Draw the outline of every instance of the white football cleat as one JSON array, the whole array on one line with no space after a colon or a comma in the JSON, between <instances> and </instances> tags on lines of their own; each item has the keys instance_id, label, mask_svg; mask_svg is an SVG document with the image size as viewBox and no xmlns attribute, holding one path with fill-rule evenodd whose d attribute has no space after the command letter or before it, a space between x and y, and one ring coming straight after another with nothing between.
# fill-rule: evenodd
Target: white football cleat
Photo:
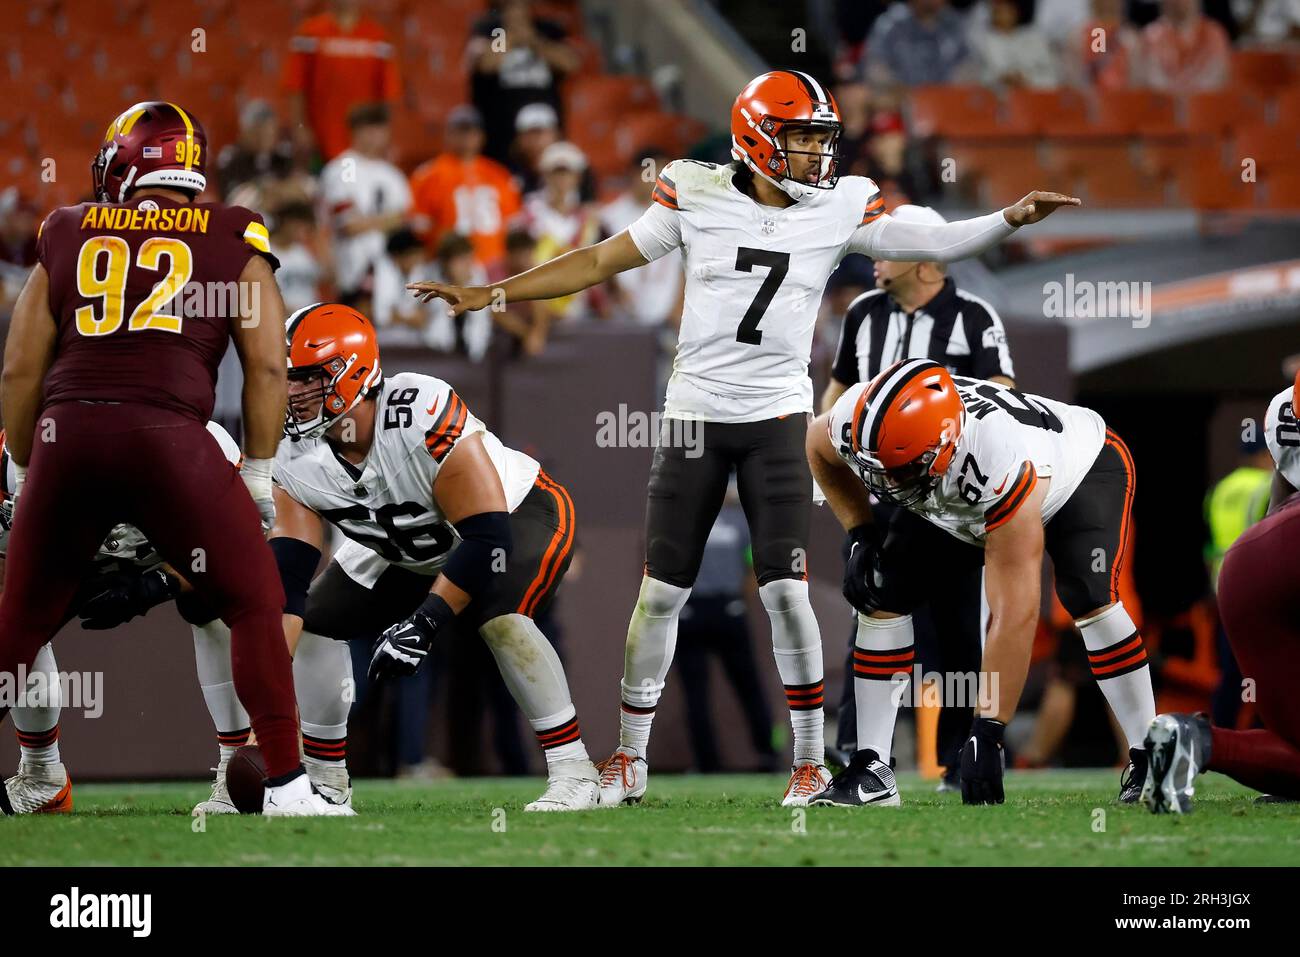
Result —
<instances>
[{"instance_id":1,"label":"white football cleat","mask_svg":"<svg viewBox=\"0 0 1300 957\"><path fill-rule=\"evenodd\" d=\"M267 787L264 793L263 816L355 816L355 812L350 807L332 803L314 790L308 777L304 772L288 783L277 787Z\"/></svg>"},{"instance_id":2,"label":"white football cleat","mask_svg":"<svg viewBox=\"0 0 1300 957\"><path fill-rule=\"evenodd\" d=\"M524 810L528 812L556 812L589 810L597 807L599 802L599 775L594 765L589 760L557 763L549 777L546 790L539 798L525 806Z\"/></svg>"},{"instance_id":3,"label":"white football cleat","mask_svg":"<svg viewBox=\"0 0 1300 957\"><path fill-rule=\"evenodd\" d=\"M1205 768L1210 758L1211 746L1210 724L1205 715L1163 714L1157 716L1150 725L1144 743L1150 761L1140 797L1152 813L1168 813L1184 814L1192 812L1195 779Z\"/></svg>"},{"instance_id":4,"label":"white football cleat","mask_svg":"<svg viewBox=\"0 0 1300 957\"><path fill-rule=\"evenodd\" d=\"M596 765L599 776L599 803L601 807L616 807L624 803L633 804L641 801L647 788L648 778L648 766L645 760L621 746L607 759Z\"/></svg>"},{"instance_id":5,"label":"white football cleat","mask_svg":"<svg viewBox=\"0 0 1300 957\"><path fill-rule=\"evenodd\" d=\"M352 808L352 788L346 765L340 762L323 762L305 759L304 766L314 790L332 804Z\"/></svg>"},{"instance_id":6,"label":"white football cleat","mask_svg":"<svg viewBox=\"0 0 1300 957\"><path fill-rule=\"evenodd\" d=\"M234 805L227 789L226 780L226 770L229 758L222 758L215 770L215 777L209 798L195 805L190 816L221 814L239 814L238 810Z\"/></svg>"},{"instance_id":7,"label":"white football cleat","mask_svg":"<svg viewBox=\"0 0 1300 957\"><path fill-rule=\"evenodd\" d=\"M19 766L18 773L3 782L14 814L43 813L70 813L73 807L70 778L63 763L41 764L22 762Z\"/></svg>"},{"instance_id":8,"label":"white football cleat","mask_svg":"<svg viewBox=\"0 0 1300 957\"><path fill-rule=\"evenodd\" d=\"M794 767L781 803L785 807L800 807L807 806L810 800L821 794L831 782L833 776L824 765L807 763Z\"/></svg>"}]
</instances>

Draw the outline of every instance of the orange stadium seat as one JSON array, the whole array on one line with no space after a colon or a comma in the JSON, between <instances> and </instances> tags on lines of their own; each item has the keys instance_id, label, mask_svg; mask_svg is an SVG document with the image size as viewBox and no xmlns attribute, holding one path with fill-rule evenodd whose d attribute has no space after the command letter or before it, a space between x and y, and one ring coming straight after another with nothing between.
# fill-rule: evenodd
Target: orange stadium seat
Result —
<instances>
[{"instance_id":1,"label":"orange stadium seat","mask_svg":"<svg viewBox=\"0 0 1300 957\"><path fill-rule=\"evenodd\" d=\"M1094 94L1096 115L1091 129L1099 134L1125 136L1133 135L1156 136L1176 134L1180 129L1176 116L1174 99L1167 94L1148 90L1099 90Z\"/></svg>"},{"instance_id":2,"label":"orange stadium seat","mask_svg":"<svg viewBox=\"0 0 1300 957\"><path fill-rule=\"evenodd\" d=\"M993 136L998 134L998 104L995 95L985 87L940 85L913 87L907 95L907 109L913 134L920 138L957 136L966 137Z\"/></svg>"},{"instance_id":3,"label":"orange stadium seat","mask_svg":"<svg viewBox=\"0 0 1300 957\"><path fill-rule=\"evenodd\" d=\"M1231 86L1238 88L1244 87L1268 95L1292 83L1297 76L1297 63L1295 55L1288 51L1264 49L1239 49L1232 52L1231 69Z\"/></svg>"},{"instance_id":4,"label":"orange stadium seat","mask_svg":"<svg viewBox=\"0 0 1300 957\"><path fill-rule=\"evenodd\" d=\"M988 208L995 208L1015 202L1025 195L1028 188L1026 183L1045 183L1049 174L1036 159L1016 167L1001 166L988 168L980 174L978 195L981 205ZM1059 188L1066 190L1073 190L1073 183L1060 184Z\"/></svg>"},{"instance_id":5,"label":"orange stadium seat","mask_svg":"<svg viewBox=\"0 0 1300 957\"><path fill-rule=\"evenodd\" d=\"M1005 104L1006 114L1002 129L1021 135L1086 136L1091 132L1087 102L1079 92L1069 89L1045 90L1015 89L1007 93Z\"/></svg>"},{"instance_id":6,"label":"orange stadium seat","mask_svg":"<svg viewBox=\"0 0 1300 957\"><path fill-rule=\"evenodd\" d=\"M978 140L973 141L951 140L944 145L942 160L950 158L954 161L952 169L954 188L963 196L973 200L977 197L980 182L989 170L1032 168L1039 164L1039 147L1034 143L1021 140L998 141L994 142Z\"/></svg>"},{"instance_id":7,"label":"orange stadium seat","mask_svg":"<svg viewBox=\"0 0 1300 957\"><path fill-rule=\"evenodd\" d=\"M1049 144L1044 157L1044 164L1049 171L1062 173L1073 176L1081 174L1090 169L1123 170L1135 171L1138 167L1133 146L1127 142L1119 142L1107 139L1098 141L1054 141Z\"/></svg>"},{"instance_id":8,"label":"orange stadium seat","mask_svg":"<svg viewBox=\"0 0 1300 957\"><path fill-rule=\"evenodd\" d=\"M574 77L565 93L565 126L568 137L589 153L604 155L612 146L612 139L616 129L627 115L636 112L656 109L657 97L649 83L642 78L618 75L610 76Z\"/></svg>"},{"instance_id":9,"label":"orange stadium seat","mask_svg":"<svg viewBox=\"0 0 1300 957\"><path fill-rule=\"evenodd\" d=\"M1270 210L1300 211L1300 169L1293 166L1273 171L1265 178L1261 192L1261 207Z\"/></svg>"},{"instance_id":10,"label":"orange stadium seat","mask_svg":"<svg viewBox=\"0 0 1300 957\"><path fill-rule=\"evenodd\" d=\"M1275 122L1279 127L1290 128L1300 127L1300 83L1279 92L1273 103Z\"/></svg>"},{"instance_id":11,"label":"orange stadium seat","mask_svg":"<svg viewBox=\"0 0 1300 957\"><path fill-rule=\"evenodd\" d=\"M1223 139L1198 134L1175 138L1161 138L1139 141L1139 165L1145 172L1166 178L1172 175L1177 167L1191 161L1211 161L1222 164L1224 151Z\"/></svg>"},{"instance_id":12,"label":"orange stadium seat","mask_svg":"<svg viewBox=\"0 0 1300 957\"><path fill-rule=\"evenodd\" d=\"M1174 203L1178 204L1214 210L1250 208L1256 204L1259 185L1242 183L1240 170L1219 163L1208 157L1201 157L1178 165L1173 172Z\"/></svg>"},{"instance_id":13,"label":"orange stadium seat","mask_svg":"<svg viewBox=\"0 0 1300 957\"><path fill-rule=\"evenodd\" d=\"M1280 127L1263 123L1239 128L1235 131L1229 153L1233 163L1238 166L1247 158L1254 159L1261 172L1264 168L1274 166L1280 167L1294 165L1300 152L1300 127Z\"/></svg>"},{"instance_id":14,"label":"orange stadium seat","mask_svg":"<svg viewBox=\"0 0 1300 957\"><path fill-rule=\"evenodd\" d=\"M1228 133L1237 126L1265 122L1265 100L1250 90L1222 90L1189 94L1183 103L1184 115L1182 128L1188 132L1218 136Z\"/></svg>"}]
</instances>

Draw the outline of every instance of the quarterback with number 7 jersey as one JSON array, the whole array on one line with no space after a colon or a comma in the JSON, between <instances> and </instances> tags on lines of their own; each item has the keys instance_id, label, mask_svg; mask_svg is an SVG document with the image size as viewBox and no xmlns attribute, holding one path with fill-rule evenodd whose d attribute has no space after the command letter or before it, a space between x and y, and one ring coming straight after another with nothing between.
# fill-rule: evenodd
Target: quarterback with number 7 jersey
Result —
<instances>
[{"instance_id":1,"label":"quarterback with number 7 jersey","mask_svg":"<svg viewBox=\"0 0 1300 957\"><path fill-rule=\"evenodd\" d=\"M983 565L991 618L981 668L976 716L961 757L961 785L965 804L1003 803L1003 731L1017 707L1025 681L1040 608L1043 552L1052 558L1057 594L1082 635L1091 670L1128 742L1131 761L1121 784L1121 801L1136 802L1148 769L1143 739L1156 710L1144 643L1118 596L1118 581L1125 555L1135 482L1132 460L1126 446L1093 410L1027 394L990 382L954 376L933 360L913 359L896 363L870 382L853 386L807 429L807 454L813 473L854 544L845 569L844 595L859 613L853 663L860 751L813 804L847 807L900 803L892 770L879 757L890 750L902 683L907 681L915 659L910 610L943 596L945 570ZM869 494L899 506L885 531L874 528Z\"/></svg>"},{"instance_id":2,"label":"quarterback with number 7 jersey","mask_svg":"<svg viewBox=\"0 0 1300 957\"><path fill-rule=\"evenodd\" d=\"M1013 206L979 218L939 225L897 222L887 214L881 190L868 178L840 175L838 146L844 127L833 95L806 72L776 71L756 77L736 97L730 118L733 162L723 165L678 159L660 171L649 209L628 229L595 246L579 249L490 287L456 287L430 281L411 284L419 296L448 300L455 313L486 307L496 297L511 301L563 297L669 254L681 254L686 279L679 340L663 412L668 419L700 422L701 450L670 439L683 430L668 423L654 456L648 491L645 572L628 631L621 691L620 746L602 766L602 805L638 801L646 791L648 746L651 724L674 651L678 618L696 578L708 536L733 470L750 529L760 598L771 621L774 656L788 699L794 736L794 767L782 803L803 805L831 779L823 761L823 665L819 630L809 602L805 568L813 485L803 453L804 428L813 408L808 366L819 302L828 278L844 255L855 252L883 259L948 261L978 254L1076 198L1034 191Z\"/></svg>"}]
</instances>

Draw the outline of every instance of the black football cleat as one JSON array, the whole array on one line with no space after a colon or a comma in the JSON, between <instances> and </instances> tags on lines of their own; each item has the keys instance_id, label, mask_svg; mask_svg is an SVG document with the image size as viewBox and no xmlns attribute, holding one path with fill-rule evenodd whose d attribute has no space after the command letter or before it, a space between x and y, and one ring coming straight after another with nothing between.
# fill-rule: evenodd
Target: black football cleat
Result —
<instances>
[{"instance_id":1,"label":"black football cleat","mask_svg":"<svg viewBox=\"0 0 1300 957\"><path fill-rule=\"evenodd\" d=\"M878 754L871 749L855 751L848 764L831 782L827 788L809 802L809 806L823 806L849 808L872 805L899 806L901 802L893 771L888 765L880 761Z\"/></svg>"},{"instance_id":2,"label":"black football cleat","mask_svg":"<svg viewBox=\"0 0 1300 957\"><path fill-rule=\"evenodd\" d=\"M1150 726L1145 741L1149 762L1148 772L1141 793L1141 799L1153 813L1189 813L1192 809L1195 777L1205 769L1210 756L1211 740L1209 720L1203 715L1168 714L1157 716Z\"/></svg>"},{"instance_id":3,"label":"black football cleat","mask_svg":"<svg viewBox=\"0 0 1300 957\"><path fill-rule=\"evenodd\" d=\"M1148 759L1147 752L1142 748L1131 748L1129 752L1130 761L1121 776L1121 786L1118 801L1122 804L1136 804L1140 799L1148 771Z\"/></svg>"}]
</instances>

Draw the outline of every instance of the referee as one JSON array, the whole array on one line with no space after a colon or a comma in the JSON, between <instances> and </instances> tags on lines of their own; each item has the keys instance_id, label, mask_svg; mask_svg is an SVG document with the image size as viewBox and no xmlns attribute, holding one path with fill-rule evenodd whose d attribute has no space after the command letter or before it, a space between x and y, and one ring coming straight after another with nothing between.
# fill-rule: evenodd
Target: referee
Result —
<instances>
[{"instance_id":1,"label":"referee","mask_svg":"<svg viewBox=\"0 0 1300 957\"><path fill-rule=\"evenodd\" d=\"M876 288L856 298L845 313L830 381L821 399L821 411L828 411L851 385L870 380L893 364L904 359L927 358L942 364L954 375L986 379L1014 388L1012 361L1002 322L991 304L959 289L939 261L897 262L881 260L874 264ZM937 663L939 672L978 672L982 652L982 572L966 573L951 583L954 600L916 609L912 623L921 660ZM956 787L962 746L973 719L973 707L955 707L946 703L940 714L937 745L939 762L945 769L940 791ZM837 746L848 754L857 749L852 661L855 629L851 629L837 733ZM945 223L942 215L930 208L902 204L890 214L898 221L930 225ZM873 509L877 527L885 528L895 507L878 502Z\"/></svg>"}]
</instances>

